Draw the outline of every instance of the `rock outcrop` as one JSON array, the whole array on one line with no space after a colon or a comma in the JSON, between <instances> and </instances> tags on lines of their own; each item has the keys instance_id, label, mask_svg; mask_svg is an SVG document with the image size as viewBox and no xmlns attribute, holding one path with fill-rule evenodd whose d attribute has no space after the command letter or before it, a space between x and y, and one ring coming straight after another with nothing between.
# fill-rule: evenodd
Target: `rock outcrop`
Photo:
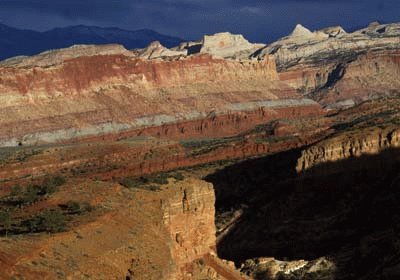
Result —
<instances>
[{"instance_id":1,"label":"rock outcrop","mask_svg":"<svg viewBox=\"0 0 400 280\"><path fill-rule=\"evenodd\" d=\"M241 270L255 279L269 279L273 280L278 279L282 280L291 279L313 279L314 277L317 279L327 279L325 280L335 279L335 263L323 257L312 261L301 260L291 261L280 261L273 258L258 258L245 261L241 266Z\"/></svg>"},{"instance_id":2,"label":"rock outcrop","mask_svg":"<svg viewBox=\"0 0 400 280\"><path fill-rule=\"evenodd\" d=\"M315 36L315 34L308 29L301 25L302 24L297 24L293 31L292 32L289 36L290 39L305 40L316 37Z\"/></svg>"},{"instance_id":3,"label":"rock outcrop","mask_svg":"<svg viewBox=\"0 0 400 280\"><path fill-rule=\"evenodd\" d=\"M167 199L161 201L161 206L163 210L163 223L170 235L171 241L171 254L177 268L177 277L173 279L181 279L185 277L185 267L194 261L215 250L216 238L214 217L215 219L215 199L214 190L212 185L203 181L190 180L192 181L187 181L183 184L177 184L171 192L171 196Z\"/></svg>"},{"instance_id":4,"label":"rock outcrop","mask_svg":"<svg viewBox=\"0 0 400 280\"><path fill-rule=\"evenodd\" d=\"M265 44L256 43L256 44L251 43L242 36L244 35L236 34L232 34L228 32L224 32L211 35L205 35L202 40L194 42L188 42L182 43L177 47L171 50L178 51L186 51L188 55L204 54L208 54L216 58L233 59L247 59L255 52L265 46Z\"/></svg>"},{"instance_id":5,"label":"rock outcrop","mask_svg":"<svg viewBox=\"0 0 400 280\"><path fill-rule=\"evenodd\" d=\"M333 27L328 27L321 30L321 32L325 33L326 34L330 37L339 37L344 35L348 33L340 26L335 26Z\"/></svg>"},{"instance_id":6,"label":"rock outcrop","mask_svg":"<svg viewBox=\"0 0 400 280\"><path fill-rule=\"evenodd\" d=\"M149 45L149 46L144 49L139 51L139 57L141 57L147 59L153 59L171 57L186 56L187 54L187 50L171 50L161 45L161 43L157 41L153 42Z\"/></svg>"},{"instance_id":7,"label":"rock outcrop","mask_svg":"<svg viewBox=\"0 0 400 280\"><path fill-rule=\"evenodd\" d=\"M359 132L354 135L348 132L321 142L303 151L301 157L298 159L296 169L299 173L304 172L311 168L324 163L334 162L364 155L376 155L386 149L400 147L400 129L397 127L387 127L389 128L381 129L377 128Z\"/></svg>"},{"instance_id":8,"label":"rock outcrop","mask_svg":"<svg viewBox=\"0 0 400 280\"><path fill-rule=\"evenodd\" d=\"M263 44L253 44L249 42L241 35L236 35L226 32L224 33L219 33L209 36L204 36L201 47L200 53L206 53L216 57L225 58L247 58L253 53L264 46Z\"/></svg>"}]
</instances>

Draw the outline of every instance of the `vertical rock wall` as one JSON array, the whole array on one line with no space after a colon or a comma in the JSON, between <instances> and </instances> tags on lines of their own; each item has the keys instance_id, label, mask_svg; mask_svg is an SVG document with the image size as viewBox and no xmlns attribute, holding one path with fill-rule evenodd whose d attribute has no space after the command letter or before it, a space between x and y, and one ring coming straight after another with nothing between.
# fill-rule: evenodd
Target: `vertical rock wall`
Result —
<instances>
[{"instance_id":1,"label":"vertical rock wall","mask_svg":"<svg viewBox=\"0 0 400 280\"><path fill-rule=\"evenodd\" d=\"M307 149L302 152L302 156L298 159L296 168L297 172L302 172L315 166L322 163L333 162L346 159L352 157L357 157L365 155L377 154L385 149L400 147L400 130L397 128L390 128L378 129L371 131L365 131L364 133L355 135L348 134L339 136L322 142Z\"/></svg>"},{"instance_id":2,"label":"vertical rock wall","mask_svg":"<svg viewBox=\"0 0 400 280\"><path fill-rule=\"evenodd\" d=\"M171 239L171 254L176 264L177 272L176 279L184 279L186 272L184 268L197 259L201 258L212 251L216 243L216 234L214 218L215 218L215 196L212 184L198 180L190 179L179 183L171 190L171 196L167 199L161 201L163 212L163 223L170 235Z\"/></svg>"}]
</instances>

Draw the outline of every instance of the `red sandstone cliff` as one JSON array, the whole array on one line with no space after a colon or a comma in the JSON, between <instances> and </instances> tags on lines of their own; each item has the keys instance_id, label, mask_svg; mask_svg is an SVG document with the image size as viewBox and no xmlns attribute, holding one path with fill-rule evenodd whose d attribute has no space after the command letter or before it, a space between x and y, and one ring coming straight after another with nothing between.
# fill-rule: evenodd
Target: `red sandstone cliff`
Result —
<instances>
[{"instance_id":1,"label":"red sandstone cliff","mask_svg":"<svg viewBox=\"0 0 400 280\"><path fill-rule=\"evenodd\" d=\"M300 96L277 80L273 61L251 62L225 61L204 55L169 61L150 61L119 55L108 55L75 58L54 66L25 68L5 67L1 68L0 88L3 111L0 119L1 133L0 137L3 145L32 144L39 142L53 142L79 137L98 135L160 125L200 119L210 116L216 116L230 112L249 111L259 108L259 104L248 103L253 101L276 100L281 98L298 99ZM294 106L317 106L311 102L300 100ZM278 108L286 103L272 105Z\"/></svg>"}]
</instances>

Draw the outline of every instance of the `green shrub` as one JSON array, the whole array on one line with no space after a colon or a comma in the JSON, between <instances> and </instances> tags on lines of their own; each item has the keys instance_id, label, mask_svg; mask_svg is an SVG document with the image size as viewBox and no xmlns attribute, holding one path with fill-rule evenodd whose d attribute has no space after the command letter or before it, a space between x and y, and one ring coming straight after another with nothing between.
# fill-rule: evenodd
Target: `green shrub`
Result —
<instances>
[{"instance_id":1,"label":"green shrub","mask_svg":"<svg viewBox=\"0 0 400 280\"><path fill-rule=\"evenodd\" d=\"M136 178L129 177L125 177L127 178L122 179L121 184L122 185L128 188L137 188L141 186L142 185L147 183L147 179L145 180L142 180L142 178L144 179L144 177Z\"/></svg>"},{"instance_id":2,"label":"green shrub","mask_svg":"<svg viewBox=\"0 0 400 280\"><path fill-rule=\"evenodd\" d=\"M34 202L40 199L41 197L52 194L58 191L58 187L65 183L65 179L59 175L54 177L46 177L40 185L29 185L24 192L21 187L17 186L14 187L11 192L11 195L17 197L18 195L21 204L29 204Z\"/></svg>"},{"instance_id":3,"label":"green shrub","mask_svg":"<svg viewBox=\"0 0 400 280\"><path fill-rule=\"evenodd\" d=\"M151 191L158 191L162 189L158 186L156 185L149 185L147 188Z\"/></svg>"},{"instance_id":4,"label":"green shrub","mask_svg":"<svg viewBox=\"0 0 400 280\"><path fill-rule=\"evenodd\" d=\"M150 180L153 184L154 183L162 185L168 184L168 174L166 173L162 173L155 175L156 176L150 178Z\"/></svg>"},{"instance_id":5,"label":"green shrub","mask_svg":"<svg viewBox=\"0 0 400 280\"><path fill-rule=\"evenodd\" d=\"M45 231L54 233L56 232L60 232L64 230L66 225L65 218L63 212L59 209L51 209L49 210L45 210L42 214L40 218L40 222L39 229Z\"/></svg>"},{"instance_id":6,"label":"green shrub","mask_svg":"<svg viewBox=\"0 0 400 280\"><path fill-rule=\"evenodd\" d=\"M57 175L58 176L50 177L46 177L43 181L40 187L40 193L43 195L52 194L58 191L58 187L64 184L66 182L65 181L64 177Z\"/></svg>"},{"instance_id":7,"label":"green shrub","mask_svg":"<svg viewBox=\"0 0 400 280\"><path fill-rule=\"evenodd\" d=\"M29 185L23 194L21 200L22 203L32 203L38 200L39 198L39 190L38 186Z\"/></svg>"},{"instance_id":8,"label":"green shrub","mask_svg":"<svg viewBox=\"0 0 400 280\"><path fill-rule=\"evenodd\" d=\"M35 216L27 220L23 221L22 225L26 227L29 232L37 232L41 230L41 217L39 216Z\"/></svg>"},{"instance_id":9,"label":"green shrub","mask_svg":"<svg viewBox=\"0 0 400 280\"><path fill-rule=\"evenodd\" d=\"M6 234L6 236L8 232L12 227L12 219L11 215L9 211L1 211L0 214L0 226L2 227Z\"/></svg>"},{"instance_id":10,"label":"green shrub","mask_svg":"<svg viewBox=\"0 0 400 280\"><path fill-rule=\"evenodd\" d=\"M63 210L68 212L68 214L82 214L85 212L89 212L93 211L94 207L87 202L83 202L81 203L76 201L70 200L64 205L60 205L60 206Z\"/></svg>"},{"instance_id":11,"label":"green shrub","mask_svg":"<svg viewBox=\"0 0 400 280\"><path fill-rule=\"evenodd\" d=\"M45 183L44 185L38 186L39 194L42 196L49 195L54 193L58 191L58 187L52 184Z\"/></svg>"},{"instance_id":12,"label":"green shrub","mask_svg":"<svg viewBox=\"0 0 400 280\"><path fill-rule=\"evenodd\" d=\"M13 197L17 197L23 194L23 190L21 186L17 185L15 187L14 185L11 189L11 193L9 194Z\"/></svg>"},{"instance_id":13,"label":"green shrub","mask_svg":"<svg viewBox=\"0 0 400 280\"><path fill-rule=\"evenodd\" d=\"M156 184L163 185L168 184L168 174L166 173L161 173L159 174L147 177L142 176L140 177L127 177L121 180L120 184L128 188L135 188L144 189L157 190L161 189L157 186L152 185L150 186L146 186L149 184Z\"/></svg>"},{"instance_id":14,"label":"green shrub","mask_svg":"<svg viewBox=\"0 0 400 280\"><path fill-rule=\"evenodd\" d=\"M124 187L131 188L136 188L140 186L141 184L140 179L136 178L127 177L123 179L122 178L121 185L123 185Z\"/></svg>"},{"instance_id":15,"label":"green shrub","mask_svg":"<svg viewBox=\"0 0 400 280\"><path fill-rule=\"evenodd\" d=\"M78 214L82 212L81 206L79 202L73 201L69 201L66 203L66 207L68 211L72 214Z\"/></svg>"},{"instance_id":16,"label":"green shrub","mask_svg":"<svg viewBox=\"0 0 400 280\"><path fill-rule=\"evenodd\" d=\"M87 202L83 202L81 205L81 209L86 212L91 212L95 209L94 208L91 204Z\"/></svg>"},{"instance_id":17,"label":"green shrub","mask_svg":"<svg viewBox=\"0 0 400 280\"><path fill-rule=\"evenodd\" d=\"M179 172L173 174L173 178L178 181L182 181L184 180L184 176Z\"/></svg>"},{"instance_id":18,"label":"green shrub","mask_svg":"<svg viewBox=\"0 0 400 280\"><path fill-rule=\"evenodd\" d=\"M64 184L65 184L66 181L65 178L59 175L58 175L54 177L53 176L52 181L55 186L60 186Z\"/></svg>"}]
</instances>

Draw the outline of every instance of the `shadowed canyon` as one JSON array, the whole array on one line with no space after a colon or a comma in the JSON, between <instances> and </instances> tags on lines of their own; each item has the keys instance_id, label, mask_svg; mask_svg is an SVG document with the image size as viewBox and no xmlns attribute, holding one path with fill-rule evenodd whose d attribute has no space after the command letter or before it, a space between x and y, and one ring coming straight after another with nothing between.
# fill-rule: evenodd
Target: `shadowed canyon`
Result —
<instances>
[{"instance_id":1,"label":"shadowed canyon","mask_svg":"<svg viewBox=\"0 0 400 280\"><path fill-rule=\"evenodd\" d=\"M129 50L120 45L75 45L67 48L46 51L37 55L13 57L0 62L0 279L213 279L398 279L400 273L400 23L382 24L376 22L349 34L340 26L311 31L298 24L288 36L268 45L248 42L242 35L223 33L205 36L199 41L185 42L171 49L155 41L145 48Z\"/></svg>"}]
</instances>

